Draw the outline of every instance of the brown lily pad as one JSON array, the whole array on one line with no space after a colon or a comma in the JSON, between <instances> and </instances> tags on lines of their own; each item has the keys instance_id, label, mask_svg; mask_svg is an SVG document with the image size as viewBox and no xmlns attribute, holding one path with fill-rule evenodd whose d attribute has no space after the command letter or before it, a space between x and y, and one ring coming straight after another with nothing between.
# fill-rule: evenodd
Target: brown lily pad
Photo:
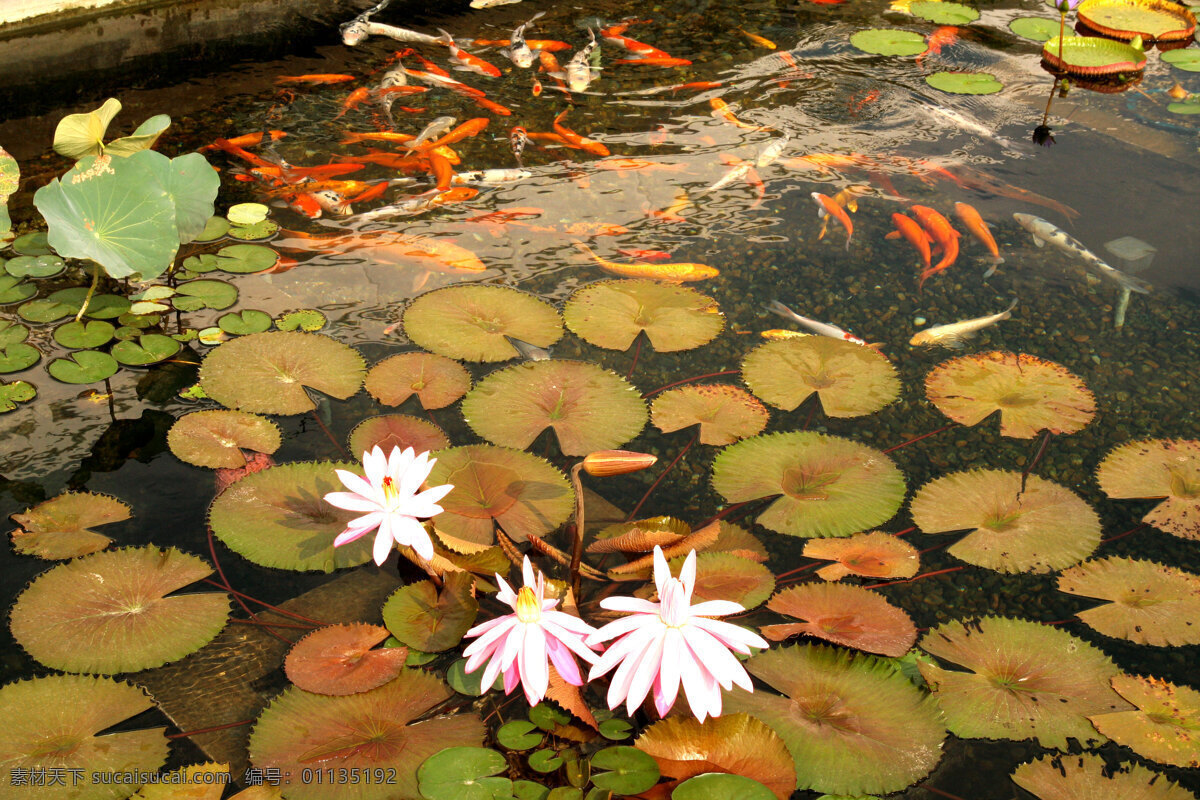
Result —
<instances>
[{"instance_id":1,"label":"brown lily pad","mask_svg":"<svg viewBox=\"0 0 1200 800\"><path fill-rule=\"evenodd\" d=\"M350 452L356 454L368 453L377 445L386 453L390 453L392 449L398 447L403 450L411 446L417 453L441 449L450 446L449 437L436 425L428 421L408 415L394 414L367 418L354 427L349 436Z\"/></svg>"},{"instance_id":2,"label":"brown lily pad","mask_svg":"<svg viewBox=\"0 0 1200 800\"><path fill-rule=\"evenodd\" d=\"M699 441L703 444L722 446L761 433L769 420L769 412L759 401L747 392L735 386L722 384L679 387L659 394L652 403L651 421L660 430L666 433L699 424Z\"/></svg>"},{"instance_id":3,"label":"brown lily pad","mask_svg":"<svg viewBox=\"0 0 1200 800\"><path fill-rule=\"evenodd\" d=\"M1097 479L1102 490L1110 497L1116 499L1148 498L1152 499L1166 498L1143 517L1143 521L1159 529L1185 539L1200 540L1200 440L1185 440L1156 439L1131 442L1117 447L1106 456L1097 469Z\"/></svg>"},{"instance_id":4,"label":"brown lily pad","mask_svg":"<svg viewBox=\"0 0 1200 800\"><path fill-rule=\"evenodd\" d=\"M623 351L629 348L638 334L644 332L655 350L661 352L688 350L702 346L715 338L724 327L724 318L713 299L690 287L642 279L600 281L587 285L574 293L564 306L563 315L567 325L577 336L598 347Z\"/></svg>"},{"instance_id":5,"label":"brown lily pad","mask_svg":"<svg viewBox=\"0 0 1200 800\"><path fill-rule=\"evenodd\" d=\"M1011 779L1019 786L1042 800L1195 800L1195 795L1163 776L1136 764L1126 764L1115 770L1109 770L1102 756L1087 753L1080 755L1048 754L1018 767Z\"/></svg>"},{"instance_id":6,"label":"brown lily pad","mask_svg":"<svg viewBox=\"0 0 1200 800\"><path fill-rule=\"evenodd\" d=\"M426 293L413 300L404 312L403 323L405 332L412 341L424 349L453 359L488 362L509 360L520 355L507 336L546 349L562 337L562 323L558 313L548 302L519 290L499 286L481 285L457 285Z\"/></svg>"},{"instance_id":7,"label":"brown lily pad","mask_svg":"<svg viewBox=\"0 0 1200 800\"><path fill-rule=\"evenodd\" d=\"M1075 432L1087 425L1095 415L1094 397L1080 379L1058 364L1031 355L1000 352L989 352L952 359L933 369L926 378L926 392L931 402L948 417L967 426L976 425L995 412L1000 411L1000 431L1002 435L1018 438L1031 438L1043 430L1058 434Z\"/></svg>"},{"instance_id":8,"label":"brown lily pad","mask_svg":"<svg viewBox=\"0 0 1200 800\"><path fill-rule=\"evenodd\" d=\"M1104 605L1078 612L1076 616L1090 627L1105 635L1156 646L1179 646L1200 644L1200 576L1157 563L1113 556L1086 562L1062 573L1058 579L1058 589L1067 593L1111 601Z\"/></svg>"},{"instance_id":9,"label":"brown lily pad","mask_svg":"<svg viewBox=\"0 0 1200 800\"><path fill-rule=\"evenodd\" d=\"M734 602L748 610L759 606L769 598L775 587L775 576L762 564L729 553L713 552L703 552L698 555L696 580L693 592L693 602L712 600L726 600ZM681 556L671 565L676 572L685 556Z\"/></svg>"},{"instance_id":10,"label":"brown lily pad","mask_svg":"<svg viewBox=\"0 0 1200 800\"><path fill-rule=\"evenodd\" d=\"M691 531L690 525L683 521L669 516L663 516L621 523L608 526L599 532L595 541L586 548L589 553L610 553L617 552L640 555L653 552L654 546L668 548L682 541Z\"/></svg>"},{"instance_id":11,"label":"brown lily pad","mask_svg":"<svg viewBox=\"0 0 1200 800\"><path fill-rule=\"evenodd\" d=\"M361 623L332 625L317 629L297 642L288 653L284 662L285 673L293 684L306 691L327 695L347 695L374 689L394 679L403 669L407 655L407 647L372 649L390 635L385 627Z\"/></svg>"},{"instance_id":12,"label":"brown lily pad","mask_svg":"<svg viewBox=\"0 0 1200 800\"><path fill-rule=\"evenodd\" d=\"M1116 742L1127 746L1140 755L1153 761L1178 767L1191 768L1200 767L1200 691L1156 678L1125 675L1115 675L1111 681L1114 690L1135 706L1137 710L1103 714L1090 717L1096 729Z\"/></svg>"},{"instance_id":13,"label":"brown lily pad","mask_svg":"<svg viewBox=\"0 0 1200 800\"><path fill-rule=\"evenodd\" d=\"M462 365L447 357L430 353L411 352L399 354L385 359L373 366L367 374L365 381L365 390L373 397L385 405L398 406L415 393L424 409L436 409L450 405L462 397L471 388L471 376Z\"/></svg>"},{"instance_id":14,"label":"brown lily pad","mask_svg":"<svg viewBox=\"0 0 1200 800\"><path fill-rule=\"evenodd\" d=\"M97 552L107 547L113 541L108 537L91 530L92 527L125 520L130 517L130 507L115 498L102 494L86 492L68 492L45 501L23 513L10 516L22 528L12 532L14 549L19 553L46 559L65 559Z\"/></svg>"},{"instance_id":15,"label":"brown lily pad","mask_svg":"<svg viewBox=\"0 0 1200 800\"><path fill-rule=\"evenodd\" d=\"M764 342L746 355L742 365L743 378L754 394L769 404L787 411L794 410L815 391L826 415L832 417L855 417L878 411L896 399L900 386L895 370L885 356L870 348L825 336L808 336Z\"/></svg>"},{"instance_id":16,"label":"brown lily pad","mask_svg":"<svg viewBox=\"0 0 1200 800\"><path fill-rule=\"evenodd\" d=\"M267 418L246 412L225 410L206 410L191 413L179 418L168 432L168 445L174 455L183 461L198 466L212 468L234 469L246 466L247 461L242 449L268 454L274 453L281 445L281 435L278 427Z\"/></svg>"},{"instance_id":17,"label":"brown lily pad","mask_svg":"<svg viewBox=\"0 0 1200 800\"><path fill-rule=\"evenodd\" d=\"M400 641L422 652L441 652L457 645L475 621L479 608L471 575L465 572L447 574L440 590L430 581L422 581L403 586L389 597L382 609L383 619L388 631Z\"/></svg>"},{"instance_id":18,"label":"brown lily pad","mask_svg":"<svg viewBox=\"0 0 1200 800\"><path fill-rule=\"evenodd\" d=\"M781 641L796 635L808 635L848 647L893 657L901 657L910 650L917 638L916 626L903 610L892 605L879 594L858 586L827 583L808 583L783 590L771 598L767 608L780 614L802 620L802 623L789 623L764 626L760 630L765 637L774 641Z\"/></svg>"},{"instance_id":19,"label":"brown lily pad","mask_svg":"<svg viewBox=\"0 0 1200 800\"><path fill-rule=\"evenodd\" d=\"M845 538L813 539L806 542L802 554L806 557L817 559L826 559L836 562L817 570L817 575L826 581L836 581L849 574L878 578L908 578L916 575L919 569L919 554L916 548L897 536L880 531L865 532Z\"/></svg>"}]
</instances>

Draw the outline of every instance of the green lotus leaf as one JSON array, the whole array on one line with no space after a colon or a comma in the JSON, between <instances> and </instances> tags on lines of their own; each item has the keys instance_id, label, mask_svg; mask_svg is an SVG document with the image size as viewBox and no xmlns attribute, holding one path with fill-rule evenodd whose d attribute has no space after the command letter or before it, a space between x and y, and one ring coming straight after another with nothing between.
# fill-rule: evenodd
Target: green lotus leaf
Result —
<instances>
[{"instance_id":1,"label":"green lotus leaf","mask_svg":"<svg viewBox=\"0 0 1200 800\"><path fill-rule=\"evenodd\" d=\"M11 798L35 797L39 800L125 800L136 785L115 783L111 776L139 772L153 775L167 761L169 746L164 727L130 730L122 723L153 708L155 704L142 688L105 677L81 675L54 675L10 683L0 688L0 717L6 721L0 733L0 795ZM62 769L64 784L32 787L20 776L42 773L50 776Z\"/></svg>"},{"instance_id":2,"label":"green lotus leaf","mask_svg":"<svg viewBox=\"0 0 1200 800\"><path fill-rule=\"evenodd\" d=\"M502 800L512 797L512 781L506 777L493 777L507 770L508 764L504 755L497 751L480 747L453 747L445 749L425 760L417 771L421 798L431 800Z\"/></svg>"},{"instance_id":3,"label":"green lotus leaf","mask_svg":"<svg viewBox=\"0 0 1200 800\"><path fill-rule=\"evenodd\" d=\"M47 233L39 231L23 234L15 239L11 245L12 250L21 255L37 256L53 254L53 251L49 245Z\"/></svg>"},{"instance_id":4,"label":"green lotus leaf","mask_svg":"<svg viewBox=\"0 0 1200 800\"><path fill-rule=\"evenodd\" d=\"M591 284L576 291L567 302L563 311L564 320L573 333L593 345L608 349L627 350L639 334L644 332L655 350L661 352L687 350L702 346L715 338L724 327L724 318L713 299L690 287L649 280L607 280Z\"/></svg>"},{"instance_id":5,"label":"green lotus leaf","mask_svg":"<svg viewBox=\"0 0 1200 800\"><path fill-rule=\"evenodd\" d=\"M1200 72L1200 50L1193 48L1184 48L1165 52L1160 55L1161 61L1165 62L1179 69L1190 72Z\"/></svg>"},{"instance_id":6,"label":"green lotus leaf","mask_svg":"<svg viewBox=\"0 0 1200 800\"><path fill-rule=\"evenodd\" d=\"M805 537L844 536L880 525L892 516L899 507L905 494L904 478L891 460L879 451L847 439L811 432L763 434L726 447L713 463L713 486L728 502L741 502L780 495L756 520L765 527L782 533Z\"/></svg>"},{"instance_id":7,"label":"green lotus leaf","mask_svg":"<svg viewBox=\"0 0 1200 800\"><path fill-rule=\"evenodd\" d=\"M1089 753L1074 755L1051 753L1018 767L1011 777L1014 783L1042 800L1195 800L1195 795L1162 775L1132 763L1123 765L1118 769L1111 769L1102 756Z\"/></svg>"},{"instance_id":8,"label":"green lotus leaf","mask_svg":"<svg viewBox=\"0 0 1200 800\"><path fill-rule=\"evenodd\" d=\"M69 322L56 328L52 335L55 341L60 345L69 349L85 349L98 347L104 345L113 338L115 331L115 326L106 321L98 320L85 321L79 320Z\"/></svg>"},{"instance_id":9,"label":"green lotus leaf","mask_svg":"<svg viewBox=\"0 0 1200 800\"><path fill-rule=\"evenodd\" d=\"M16 409L19 404L29 402L36 397L37 391L34 386L24 381L17 380L7 383L0 381L0 413L7 413Z\"/></svg>"},{"instance_id":10,"label":"green lotus leaf","mask_svg":"<svg viewBox=\"0 0 1200 800\"><path fill-rule=\"evenodd\" d=\"M12 518L21 528L13 533L13 545L17 552L45 559L67 559L96 552L108 546L113 539L93 531L92 527L127 520L130 516L130 509L128 505L110 496L91 492L67 492L45 501L19 514L13 514Z\"/></svg>"},{"instance_id":11,"label":"green lotus leaf","mask_svg":"<svg viewBox=\"0 0 1200 800\"><path fill-rule=\"evenodd\" d=\"M1058 590L1071 594L1109 601L1105 604L1077 612L1078 619L1103 635L1156 646L1182 646L1200 644L1200 576L1172 567L1148 561L1111 556L1086 562L1061 573L1058 578Z\"/></svg>"},{"instance_id":12,"label":"green lotus leaf","mask_svg":"<svg viewBox=\"0 0 1200 800\"><path fill-rule=\"evenodd\" d=\"M460 539L489 545L494 541L493 530L497 522L515 541L524 541L528 534L543 536L563 523L574 512L574 492L565 476L546 460L522 451L487 445L468 445L435 452L437 460L428 479L430 485L452 484L456 488L439 503L445 511L434 519L436 528Z\"/></svg>"},{"instance_id":13,"label":"green lotus leaf","mask_svg":"<svg viewBox=\"0 0 1200 800\"><path fill-rule=\"evenodd\" d=\"M924 79L928 85L934 88L948 93L977 95L992 94L1003 90L1003 84L994 76L989 73L981 72L955 72L941 71L929 75ZM937 2L932 5L946 5L949 3Z\"/></svg>"},{"instance_id":14,"label":"green lotus leaf","mask_svg":"<svg viewBox=\"0 0 1200 800\"><path fill-rule=\"evenodd\" d=\"M0 205L6 204L9 197L18 190L20 178L20 171L18 162L4 148L0 146Z\"/></svg>"},{"instance_id":15,"label":"green lotus leaf","mask_svg":"<svg viewBox=\"0 0 1200 800\"><path fill-rule=\"evenodd\" d=\"M78 160L86 156L99 156L103 151L103 138L109 124L121 109L122 105L116 98L108 98L101 107L93 111L69 115L60 120L56 128L53 141L53 149L64 157Z\"/></svg>"},{"instance_id":16,"label":"green lotus leaf","mask_svg":"<svg viewBox=\"0 0 1200 800\"><path fill-rule=\"evenodd\" d=\"M171 303L176 310L183 312L189 312L205 309L221 310L232 306L237 300L238 292L235 286L224 281L202 279L185 282L179 285L176 290L176 294L171 298Z\"/></svg>"},{"instance_id":17,"label":"green lotus leaf","mask_svg":"<svg viewBox=\"0 0 1200 800\"><path fill-rule=\"evenodd\" d=\"M909 616L901 609L891 604L882 596L863 587L836 583L810 582L783 590L771 598L768 608L777 613L804 622L771 625L762 627L763 636L774 641L780 641L795 635L808 635L840 645L891 657L901 657L911 649L917 638L917 629Z\"/></svg>"},{"instance_id":18,"label":"green lotus leaf","mask_svg":"<svg viewBox=\"0 0 1200 800\"><path fill-rule=\"evenodd\" d=\"M248 309L240 312L232 312L225 314L218 318L218 326L224 331L232 335L246 335L264 332L270 329L273 319L270 314L259 310Z\"/></svg>"},{"instance_id":19,"label":"green lotus leaf","mask_svg":"<svg viewBox=\"0 0 1200 800\"><path fill-rule=\"evenodd\" d=\"M940 705L950 731L961 737L1021 740L1034 737L1043 747L1066 749L1070 737L1082 744L1105 741L1086 718L1091 715L1127 710L1130 706L1110 687L1110 679L1119 673L1118 667L1098 648L1057 628L1023 620L987 616L981 620L947 622L927 632L919 646L942 661L960 665L969 671L948 670L934 664L919 662L920 671Z\"/></svg>"},{"instance_id":20,"label":"green lotus leaf","mask_svg":"<svg viewBox=\"0 0 1200 800\"><path fill-rule=\"evenodd\" d=\"M264 204L253 202L234 204L227 210L226 217L230 223L240 226L254 225L267 219L270 209Z\"/></svg>"},{"instance_id":21,"label":"green lotus leaf","mask_svg":"<svg viewBox=\"0 0 1200 800\"><path fill-rule=\"evenodd\" d=\"M361 465L337 462L305 462L280 465L247 475L222 492L209 509L209 523L215 535L228 547L254 563L264 566L301 571L318 570L328 572L344 567L361 565L370 559L374 535L363 536L351 543L335 548L333 541L359 513L340 510L323 500L325 493L346 490L333 471L339 467L361 474Z\"/></svg>"},{"instance_id":22,"label":"green lotus leaf","mask_svg":"<svg viewBox=\"0 0 1200 800\"><path fill-rule=\"evenodd\" d=\"M899 791L925 777L938 762L945 733L936 705L888 662L870 656L854 655L828 647L811 645L770 649L749 659L744 666L755 677L782 693L783 697L760 690L750 693L738 688L726 693L726 712L747 712L773 729L785 742L796 767L796 788L844 795L881 794Z\"/></svg>"},{"instance_id":23,"label":"green lotus leaf","mask_svg":"<svg viewBox=\"0 0 1200 800\"><path fill-rule=\"evenodd\" d=\"M205 410L188 414L178 419L168 432L167 443L172 453L185 462L201 467L229 469L243 467L247 464L242 449L269 454L274 453L281 445L281 434L278 427L266 418L240 411L218 410Z\"/></svg>"},{"instance_id":24,"label":"green lotus leaf","mask_svg":"<svg viewBox=\"0 0 1200 800\"><path fill-rule=\"evenodd\" d=\"M275 319L276 328L282 331L293 331L297 329L308 332L318 331L325 327L328 323L326 316L320 311L313 309L305 309L285 313Z\"/></svg>"},{"instance_id":25,"label":"green lotus leaf","mask_svg":"<svg viewBox=\"0 0 1200 800\"><path fill-rule=\"evenodd\" d=\"M406 668L393 680L377 689L347 696L316 695L291 687L273 700L260 716L249 739L249 761L260 769L278 769L283 777L280 788L290 800L388 800L420 797L418 768L431 756L450 747L479 746L486 734L486 726L473 714L434 717L413 723L453 695L447 686L430 673ZM333 764L361 774L391 774L395 780L351 784L304 779L320 764Z\"/></svg>"},{"instance_id":26,"label":"green lotus leaf","mask_svg":"<svg viewBox=\"0 0 1200 800\"><path fill-rule=\"evenodd\" d=\"M136 342L130 340L117 342L111 349L111 355L121 364L129 366L144 366L160 362L170 358L177 354L182 346L180 342L169 336L158 334L141 334Z\"/></svg>"},{"instance_id":27,"label":"green lotus leaf","mask_svg":"<svg viewBox=\"0 0 1200 800\"><path fill-rule=\"evenodd\" d=\"M139 125L131 135L118 138L103 147L104 154L116 156L128 156L139 151L151 148L160 136L171 123L171 118L165 114L160 114L149 118Z\"/></svg>"},{"instance_id":28,"label":"green lotus leaf","mask_svg":"<svg viewBox=\"0 0 1200 800\"><path fill-rule=\"evenodd\" d=\"M7 200L0 202L0 244L6 244L12 237L11 218L7 204Z\"/></svg>"},{"instance_id":29,"label":"green lotus leaf","mask_svg":"<svg viewBox=\"0 0 1200 800\"><path fill-rule=\"evenodd\" d=\"M218 592L171 594L208 576L213 570L203 560L180 551L149 546L96 553L61 564L35 578L18 598L11 612L12 635L32 657L50 668L73 672L118 673L152 668L182 658L208 643L225 625L229 612L229 597Z\"/></svg>"},{"instance_id":30,"label":"green lotus leaf","mask_svg":"<svg viewBox=\"0 0 1200 800\"><path fill-rule=\"evenodd\" d=\"M633 386L621 377L592 363L561 360L545 360L517 364L494 372L478 383L462 401L463 416L477 434L496 444L524 449L548 426L554 429L563 455L579 456L598 450L615 449L637 436L644 426L647 416L645 404Z\"/></svg>"},{"instance_id":31,"label":"green lotus leaf","mask_svg":"<svg viewBox=\"0 0 1200 800\"><path fill-rule=\"evenodd\" d=\"M119 365L115 358L107 353L90 350L83 350L71 353L69 357L55 359L46 367L51 376L62 382L72 384L83 384L92 383L107 379L118 371Z\"/></svg>"},{"instance_id":32,"label":"green lotus leaf","mask_svg":"<svg viewBox=\"0 0 1200 800\"><path fill-rule=\"evenodd\" d=\"M659 394L652 403L651 422L664 433L699 425L699 441L704 444L723 446L762 432L769 420L769 411L756 399L738 387L721 384L708 384L679 387Z\"/></svg>"},{"instance_id":33,"label":"green lotus leaf","mask_svg":"<svg viewBox=\"0 0 1200 800\"><path fill-rule=\"evenodd\" d=\"M7 345L0 346L0 374L17 372L27 369L37 363L41 357L40 351L35 346L20 342Z\"/></svg>"},{"instance_id":34,"label":"green lotus leaf","mask_svg":"<svg viewBox=\"0 0 1200 800\"><path fill-rule=\"evenodd\" d=\"M460 285L429 292L413 300L404 312L403 324L406 335L423 349L451 358L469 361L502 361L517 357L518 353L506 336L544 348L549 347L562 336L562 324L557 311L544 300L514 289L487 285Z\"/></svg>"},{"instance_id":35,"label":"green lotus leaf","mask_svg":"<svg viewBox=\"0 0 1200 800\"><path fill-rule=\"evenodd\" d=\"M1036 41L1043 42L1058 36L1061 28L1060 20L1041 17L1021 17L1013 20L1008 24L1011 31L1018 35Z\"/></svg>"},{"instance_id":36,"label":"green lotus leaf","mask_svg":"<svg viewBox=\"0 0 1200 800\"><path fill-rule=\"evenodd\" d=\"M1060 39L1057 35L1043 44L1042 58L1052 65L1074 74L1100 75L1139 71L1145 67L1146 59L1144 51L1129 44L1101 37L1087 36L1070 36Z\"/></svg>"},{"instance_id":37,"label":"green lotus leaf","mask_svg":"<svg viewBox=\"0 0 1200 800\"><path fill-rule=\"evenodd\" d=\"M56 255L51 254L38 256L17 256L4 263L4 269L9 275L17 277L45 278L54 277L65 271L66 265L64 260Z\"/></svg>"},{"instance_id":38,"label":"green lotus leaf","mask_svg":"<svg viewBox=\"0 0 1200 800\"><path fill-rule=\"evenodd\" d=\"M776 796L766 786L752 779L738 775L718 773L706 773L691 778L683 782L672 791L671 800L773 800Z\"/></svg>"},{"instance_id":39,"label":"green lotus leaf","mask_svg":"<svg viewBox=\"0 0 1200 800\"><path fill-rule=\"evenodd\" d=\"M255 413L278 414L300 414L314 409L315 405L306 391L307 387L338 399L345 399L356 393L362 384L365 371L363 359L353 348L320 334L275 331L241 337L226 343L206 356L200 371L200 385L210 397L228 407Z\"/></svg>"},{"instance_id":40,"label":"green lotus leaf","mask_svg":"<svg viewBox=\"0 0 1200 800\"><path fill-rule=\"evenodd\" d=\"M208 221L213 213L213 203L220 187L220 178L201 153L192 152L160 163L167 174L163 183L174 204L178 241L184 243L193 241L206 230ZM118 140L114 145L125 140Z\"/></svg>"},{"instance_id":41,"label":"green lotus leaf","mask_svg":"<svg viewBox=\"0 0 1200 800\"><path fill-rule=\"evenodd\" d=\"M916 55L927 49L923 35L911 31L892 29L870 29L855 33L850 38L850 42L856 48L870 54L903 56Z\"/></svg>"},{"instance_id":42,"label":"green lotus leaf","mask_svg":"<svg viewBox=\"0 0 1200 800\"><path fill-rule=\"evenodd\" d=\"M29 282L22 282L18 276L6 274L0 276L0 305L6 305L23 302L37 294L37 287Z\"/></svg>"},{"instance_id":43,"label":"green lotus leaf","mask_svg":"<svg viewBox=\"0 0 1200 800\"><path fill-rule=\"evenodd\" d=\"M251 225L236 225L230 228L227 234L230 238L246 241L261 241L269 239L277 234L280 229L278 224L268 219Z\"/></svg>"},{"instance_id":44,"label":"green lotus leaf","mask_svg":"<svg viewBox=\"0 0 1200 800\"><path fill-rule=\"evenodd\" d=\"M966 25L979 19L980 13L975 9L961 4L936 0L918 0L909 4L909 11L916 16L939 25Z\"/></svg>"},{"instance_id":45,"label":"green lotus leaf","mask_svg":"<svg viewBox=\"0 0 1200 800\"><path fill-rule=\"evenodd\" d=\"M478 604L474 596L473 577L467 572L450 572L445 575L443 588L439 591L430 580L404 586L391 595L385 603L382 610L384 624L396 639L409 646L425 652L441 652L457 645L473 624L478 612Z\"/></svg>"},{"instance_id":46,"label":"green lotus leaf","mask_svg":"<svg viewBox=\"0 0 1200 800\"><path fill-rule=\"evenodd\" d=\"M597 787L611 791L615 795L635 795L647 790L658 782L661 773L656 762L651 756L632 746L614 746L597 751L591 758L590 762L592 770L591 781Z\"/></svg>"},{"instance_id":47,"label":"green lotus leaf","mask_svg":"<svg viewBox=\"0 0 1200 800\"><path fill-rule=\"evenodd\" d=\"M278 254L270 248L261 245L249 244L234 244L222 248L215 254L206 254L190 257L183 262L184 267L193 271L205 272L217 269L228 273L243 274L257 273L269 269L278 262Z\"/></svg>"},{"instance_id":48,"label":"green lotus leaf","mask_svg":"<svg viewBox=\"0 0 1200 800\"><path fill-rule=\"evenodd\" d=\"M218 240L224 236L231 226L228 220L223 217L215 216L210 216L206 222L204 230L196 237L194 241L199 242L209 242Z\"/></svg>"},{"instance_id":49,"label":"green lotus leaf","mask_svg":"<svg viewBox=\"0 0 1200 800\"><path fill-rule=\"evenodd\" d=\"M540 731L528 720L517 719L506 723L499 728L496 733L496 739L499 744L507 749L517 751L530 749L540 744L544 738L544 733Z\"/></svg>"},{"instance_id":50,"label":"green lotus leaf","mask_svg":"<svg viewBox=\"0 0 1200 800\"><path fill-rule=\"evenodd\" d=\"M369 394L384 405L399 406L415 393L424 409L436 409L450 405L462 397L471 387L471 376L461 364L447 357L428 353L413 352L394 355L374 365L366 376L364 387Z\"/></svg>"},{"instance_id":51,"label":"green lotus leaf","mask_svg":"<svg viewBox=\"0 0 1200 800\"><path fill-rule=\"evenodd\" d=\"M1146 758L1162 764L1191 769L1200 767L1200 692L1188 686L1175 684L1159 678L1120 674L1111 677L1112 688L1137 709L1099 714L1089 718L1098 731Z\"/></svg>"},{"instance_id":52,"label":"green lotus leaf","mask_svg":"<svg viewBox=\"0 0 1200 800\"><path fill-rule=\"evenodd\" d=\"M766 342L747 354L742 365L743 379L754 394L771 405L789 411L794 410L815 391L825 412L830 417L854 417L876 412L898 397L900 385L895 370L886 357L872 349L830 337L807 336Z\"/></svg>"},{"instance_id":53,"label":"green lotus leaf","mask_svg":"<svg viewBox=\"0 0 1200 800\"><path fill-rule=\"evenodd\" d=\"M377 445L386 453L397 447L402 450L411 447L418 453L450 447L450 440L439 427L428 421L413 416L393 414L372 417L362 421L351 432L349 438L349 452L356 455L371 451Z\"/></svg>"}]
</instances>

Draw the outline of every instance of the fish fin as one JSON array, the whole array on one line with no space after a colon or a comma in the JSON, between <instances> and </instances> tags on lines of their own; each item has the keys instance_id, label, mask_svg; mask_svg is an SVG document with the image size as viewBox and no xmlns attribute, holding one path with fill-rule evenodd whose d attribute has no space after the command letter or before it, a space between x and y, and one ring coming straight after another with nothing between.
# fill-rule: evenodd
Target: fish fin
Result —
<instances>
[{"instance_id":1,"label":"fish fin","mask_svg":"<svg viewBox=\"0 0 1200 800\"><path fill-rule=\"evenodd\" d=\"M1045 247L1045 242L1041 239L1037 237L1034 237L1034 243L1036 247L1041 248Z\"/></svg>"},{"instance_id":2,"label":"fish fin","mask_svg":"<svg viewBox=\"0 0 1200 800\"><path fill-rule=\"evenodd\" d=\"M987 257L980 257L979 260L989 265L985 272L983 274L983 278L986 279L990 277L996 272L999 265L1005 262L1002 257L985 256Z\"/></svg>"},{"instance_id":3,"label":"fish fin","mask_svg":"<svg viewBox=\"0 0 1200 800\"><path fill-rule=\"evenodd\" d=\"M441 28L437 28L443 36L437 37L437 41L442 44L449 46L454 44L453 36L448 32Z\"/></svg>"},{"instance_id":4,"label":"fish fin","mask_svg":"<svg viewBox=\"0 0 1200 800\"><path fill-rule=\"evenodd\" d=\"M885 235L885 239L899 239L902 235L900 231L893 231Z\"/></svg>"},{"instance_id":5,"label":"fish fin","mask_svg":"<svg viewBox=\"0 0 1200 800\"><path fill-rule=\"evenodd\" d=\"M939 343L946 348L956 350L962 350L966 345L966 340L971 334L961 334L957 335L944 337Z\"/></svg>"},{"instance_id":6,"label":"fish fin","mask_svg":"<svg viewBox=\"0 0 1200 800\"><path fill-rule=\"evenodd\" d=\"M1008 314L1011 318L1011 313L1018 303L1017 298L1014 298L1011 302L1009 306L1007 307L1003 313Z\"/></svg>"}]
</instances>

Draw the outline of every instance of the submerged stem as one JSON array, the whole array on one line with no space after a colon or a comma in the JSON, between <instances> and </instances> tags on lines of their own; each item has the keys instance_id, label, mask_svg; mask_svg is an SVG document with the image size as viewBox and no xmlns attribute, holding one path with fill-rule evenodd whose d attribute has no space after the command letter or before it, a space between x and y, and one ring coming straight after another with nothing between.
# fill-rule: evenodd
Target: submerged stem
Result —
<instances>
[{"instance_id":1,"label":"submerged stem","mask_svg":"<svg viewBox=\"0 0 1200 800\"><path fill-rule=\"evenodd\" d=\"M646 491L643 496L629 513L626 518L626 522L632 520L636 515L642 506L666 476L697 441L699 436L699 430L670 463Z\"/></svg>"},{"instance_id":2,"label":"submerged stem","mask_svg":"<svg viewBox=\"0 0 1200 800\"><path fill-rule=\"evenodd\" d=\"M584 514L583 488L580 476L584 461L580 461L572 467L570 474L575 493L575 508L574 517L575 531L570 566L570 578L572 591L577 603L580 595L581 582L580 567L582 557L585 519Z\"/></svg>"}]
</instances>

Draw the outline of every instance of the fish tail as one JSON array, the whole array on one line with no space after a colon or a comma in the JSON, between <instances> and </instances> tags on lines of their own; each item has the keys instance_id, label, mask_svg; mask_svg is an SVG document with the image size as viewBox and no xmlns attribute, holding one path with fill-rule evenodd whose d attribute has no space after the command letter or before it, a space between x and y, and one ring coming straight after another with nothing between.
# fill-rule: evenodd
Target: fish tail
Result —
<instances>
[{"instance_id":1,"label":"fish tail","mask_svg":"<svg viewBox=\"0 0 1200 800\"><path fill-rule=\"evenodd\" d=\"M764 308L773 313L792 321L795 321L797 315L788 307L776 299L772 299L769 303L765 304Z\"/></svg>"},{"instance_id":2,"label":"fish tail","mask_svg":"<svg viewBox=\"0 0 1200 800\"><path fill-rule=\"evenodd\" d=\"M582 242L575 242L575 246L598 263L603 263L603 261L593 252L589 246Z\"/></svg>"},{"instance_id":3,"label":"fish tail","mask_svg":"<svg viewBox=\"0 0 1200 800\"><path fill-rule=\"evenodd\" d=\"M997 271L999 266L1005 262L1004 257L994 256L989 256L985 257L981 257L981 260L989 265L983 275L984 280L990 277Z\"/></svg>"}]
</instances>

